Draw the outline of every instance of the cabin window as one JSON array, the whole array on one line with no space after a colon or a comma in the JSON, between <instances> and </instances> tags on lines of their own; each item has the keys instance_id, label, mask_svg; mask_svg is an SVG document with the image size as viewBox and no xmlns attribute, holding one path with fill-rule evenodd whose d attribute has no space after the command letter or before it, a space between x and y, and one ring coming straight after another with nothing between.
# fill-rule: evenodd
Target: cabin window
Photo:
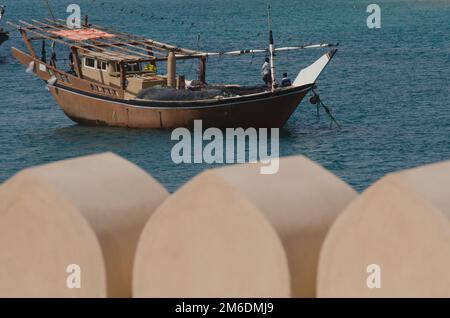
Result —
<instances>
[{"instance_id":1,"label":"cabin window","mask_svg":"<svg viewBox=\"0 0 450 318\"><path fill-rule=\"evenodd\" d=\"M126 66L126 71L129 72L141 72L139 63L128 63Z\"/></svg>"},{"instance_id":2,"label":"cabin window","mask_svg":"<svg viewBox=\"0 0 450 318\"><path fill-rule=\"evenodd\" d=\"M120 64L118 63L114 63L113 66L114 71L116 72L120 72Z\"/></svg>"},{"instance_id":3,"label":"cabin window","mask_svg":"<svg viewBox=\"0 0 450 318\"><path fill-rule=\"evenodd\" d=\"M107 62L103 61L97 61L97 68L105 71L107 70Z\"/></svg>"},{"instance_id":4,"label":"cabin window","mask_svg":"<svg viewBox=\"0 0 450 318\"><path fill-rule=\"evenodd\" d=\"M85 58L85 66L88 67L95 68L96 65L95 61L96 63L95 59L87 58Z\"/></svg>"}]
</instances>

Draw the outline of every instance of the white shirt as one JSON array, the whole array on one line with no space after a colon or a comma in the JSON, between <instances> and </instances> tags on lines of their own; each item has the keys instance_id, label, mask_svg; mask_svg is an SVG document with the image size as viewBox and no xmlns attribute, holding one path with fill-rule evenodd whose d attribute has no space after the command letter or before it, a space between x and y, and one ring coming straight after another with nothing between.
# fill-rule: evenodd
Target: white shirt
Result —
<instances>
[{"instance_id":1,"label":"white shirt","mask_svg":"<svg viewBox=\"0 0 450 318\"><path fill-rule=\"evenodd\" d=\"M270 64L269 62L265 62L262 67L262 72L261 70L262 76L264 76L270 74L270 70L271 70Z\"/></svg>"}]
</instances>

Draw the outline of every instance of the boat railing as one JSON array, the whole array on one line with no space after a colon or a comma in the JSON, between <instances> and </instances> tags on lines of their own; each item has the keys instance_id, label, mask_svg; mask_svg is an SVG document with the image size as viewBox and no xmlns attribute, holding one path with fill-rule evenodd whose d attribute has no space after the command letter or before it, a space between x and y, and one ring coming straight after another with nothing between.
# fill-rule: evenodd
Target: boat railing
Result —
<instances>
[{"instance_id":1,"label":"boat railing","mask_svg":"<svg viewBox=\"0 0 450 318\"><path fill-rule=\"evenodd\" d=\"M61 72L56 69L52 69L50 72L55 76L58 81L64 83L71 84L70 78L69 77L67 73Z\"/></svg>"},{"instance_id":2,"label":"boat railing","mask_svg":"<svg viewBox=\"0 0 450 318\"><path fill-rule=\"evenodd\" d=\"M57 81L61 84L65 86L70 86L76 88L80 88L89 92L105 96L118 98L122 96L120 90L113 87L94 82L90 80L82 79L78 77L58 69L51 65L46 65L48 70L50 74L56 77Z\"/></svg>"},{"instance_id":3,"label":"boat railing","mask_svg":"<svg viewBox=\"0 0 450 318\"><path fill-rule=\"evenodd\" d=\"M69 86L77 88L93 93L98 94L109 97L114 97L118 98L122 96L120 90L113 87L94 82L90 80L82 79L76 76L60 70L51 65L47 65L47 68L50 74L51 75L55 76L58 82L64 86Z\"/></svg>"},{"instance_id":4,"label":"boat railing","mask_svg":"<svg viewBox=\"0 0 450 318\"><path fill-rule=\"evenodd\" d=\"M107 96L118 97L120 97L119 92L115 89L111 87L107 86L100 85L98 84L90 83L90 89L96 93L100 93Z\"/></svg>"},{"instance_id":5,"label":"boat railing","mask_svg":"<svg viewBox=\"0 0 450 318\"><path fill-rule=\"evenodd\" d=\"M48 81L53 77L55 78L57 83L63 86L80 90L85 92L108 97L119 98L124 98L124 91L119 88L119 87L102 84L83 77L79 77L77 74L70 73L58 68L51 64L47 63L36 57L23 52L15 48L12 48L12 52L13 56L20 60L22 64L27 65L35 64L33 68L34 72L43 80Z\"/></svg>"}]
</instances>

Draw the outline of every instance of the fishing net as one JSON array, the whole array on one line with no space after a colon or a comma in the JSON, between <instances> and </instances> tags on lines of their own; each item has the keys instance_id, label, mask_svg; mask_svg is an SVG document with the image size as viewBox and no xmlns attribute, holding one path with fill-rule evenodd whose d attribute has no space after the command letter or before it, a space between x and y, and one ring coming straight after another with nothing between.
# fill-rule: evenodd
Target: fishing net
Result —
<instances>
[{"instance_id":1,"label":"fishing net","mask_svg":"<svg viewBox=\"0 0 450 318\"><path fill-rule=\"evenodd\" d=\"M139 92L137 96L138 99L154 100L163 101L180 101L198 100L213 99L217 97L223 96L221 90L203 90L199 91L183 90L179 90L171 88L148 88Z\"/></svg>"},{"instance_id":2,"label":"fishing net","mask_svg":"<svg viewBox=\"0 0 450 318\"><path fill-rule=\"evenodd\" d=\"M138 100L139 99L165 101L192 101L197 100L218 99L228 97L242 96L264 92L268 88L265 86L237 87L215 86L207 86L200 89L190 90L178 90L173 88L155 87L141 90L137 95Z\"/></svg>"}]
</instances>

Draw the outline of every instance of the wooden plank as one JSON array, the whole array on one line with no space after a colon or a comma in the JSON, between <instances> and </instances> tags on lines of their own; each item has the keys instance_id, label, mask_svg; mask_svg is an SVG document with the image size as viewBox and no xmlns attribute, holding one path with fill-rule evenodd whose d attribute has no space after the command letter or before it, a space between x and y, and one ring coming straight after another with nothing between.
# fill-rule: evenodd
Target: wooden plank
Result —
<instances>
[{"instance_id":1,"label":"wooden plank","mask_svg":"<svg viewBox=\"0 0 450 318\"><path fill-rule=\"evenodd\" d=\"M148 52L147 50L149 56L152 57L154 57L154 53L152 48L148 48ZM156 66L156 62L154 61L150 62L150 64L153 64L151 65Z\"/></svg>"},{"instance_id":2,"label":"wooden plank","mask_svg":"<svg viewBox=\"0 0 450 318\"><path fill-rule=\"evenodd\" d=\"M96 49L105 54L114 55L122 59L139 59L139 57L130 55L121 54L118 52L109 52L104 50L104 49L93 44L87 43L83 41L72 41L78 44L81 44L88 45L88 46ZM43 29L35 25L29 23L25 21L20 20L19 22L29 27L32 27L42 32L47 33L46 30ZM74 44L67 42L64 43L69 43L68 46L72 46ZM50 39L52 39L53 40L54 39L50 37Z\"/></svg>"},{"instance_id":3,"label":"wooden plank","mask_svg":"<svg viewBox=\"0 0 450 318\"><path fill-rule=\"evenodd\" d=\"M116 45L121 44L137 49L145 51L147 53L145 56L148 60L148 49L152 49L155 54L162 56L166 56L166 53L161 52L164 51L173 50L177 52L182 51L189 51L187 55L176 55L176 59L181 59L198 58L201 52L194 51L185 49L181 49L171 45L166 44L152 40L139 41L137 37L105 28L98 26L93 26L106 32L114 33L115 37L123 39L129 42L124 42L120 41L115 43L111 43L99 41L106 46ZM38 23L46 26L46 28L58 27L56 22L46 19L50 24L46 24L36 20L32 20ZM103 48L105 48L101 45L92 45L93 47L106 52ZM59 26L60 29L65 29L63 24L64 20L58 19L61 23ZM86 49L91 49L89 44L85 44L87 45ZM139 52L133 51L133 53L139 54ZM161 60L166 60L166 58L162 57ZM158 43L158 45L154 45L153 43ZM160 47L164 44L164 48ZM145 41L152 41L150 43ZM138 58L132 57L136 60ZM48 30L42 30L45 32ZM108 51L112 53L114 51ZM142 53L139 55L142 57Z\"/></svg>"},{"instance_id":4,"label":"wooden plank","mask_svg":"<svg viewBox=\"0 0 450 318\"><path fill-rule=\"evenodd\" d=\"M28 36L25 30L21 29L19 29L19 31L24 41L26 46L30 53L32 57L36 57L36 53L33 45L28 37Z\"/></svg>"},{"instance_id":5,"label":"wooden plank","mask_svg":"<svg viewBox=\"0 0 450 318\"><path fill-rule=\"evenodd\" d=\"M187 55L198 54L202 54L202 52L197 51L184 48L180 48L176 46L150 39L144 38L146 37L136 36L132 35L121 32L116 31L110 28L106 28L98 25L91 25L96 28L107 32L111 32L117 34L123 35L147 45L151 45L156 48L160 48L165 50L168 51L174 51L178 53L186 54Z\"/></svg>"},{"instance_id":6,"label":"wooden plank","mask_svg":"<svg viewBox=\"0 0 450 318\"><path fill-rule=\"evenodd\" d=\"M129 42L109 43L103 43L109 48L113 45L120 47L119 44L125 43L124 45L134 49L144 50L145 53L132 51L137 55L126 54L116 51L106 49L98 44L88 43L81 41L68 41L63 38L51 33L57 25L56 24L49 24L33 20L36 24L37 23L43 27L40 27L24 21L20 20L21 25L10 23L8 24L20 30L28 32L41 38L50 40L69 47L74 47L78 50L78 54L90 55L96 58L103 58L112 61L131 63L133 62L144 63L154 63L157 61L167 61L167 55L162 55L161 50L171 51L175 53L183 51L186 52L186 50L162 43L147 39L141 40L137 37L118 32L114 33L118 37L129 40ZM199 52L193 51L188 51L196 53L191 55L175 54L175 58L180 60L185 59L199 58ZM161 55L161 57L153 56L149 55L149 49L155 54ZM98 27L99 30L109 31L106 28ZM28 42L32 48L31 41ZM35 53L33 48L32 54Z\"/></svg>"},{"instance_id":7,"label":"wooden plank","mask_svg":"<svg viewBox=\"0 0 450 318\"><path fill-rule=\"evenodd\" d=\"M111 48L111 47L124 51L128 53L132 53L138 55L138 56L147 58L148 56L149 55L139 52L124 47L121 45L130 45L128 44L124 42L120 42L112 43L103 41L99 39L94 39L96 40L92 40L93 44L97 47L99 47L103 49L106 48ZM53 27L57 28L55 31L65 30L66 28L62 25L51 25L35 20L31 20L34 22L47 27ZM86 41L78 41L87 45L92 44ZM134 48L135 47L131 45L130 46Z\"/></svg>"},{"instance_id":8,"label":"wooden plank","mask_svg":"<svg viewBox=\"0 0 450 318\"><path fill-rule=\"evenodd\" d=\"M19 25L9 22L7 22L7 24L16 28L22 33L22 31L28 32L38 36L44 39L47 39L55 42L69 47L73 46L84 52L86 49L80 46L74 45L73 44L60 39L56 37L52 37L42 33L34 30L34 29L29 28Z\"/></svg>"},{"instance_id":9,"label":"wooden plank","mask_svg":"<svg viewBox=\"0 0 450 318\"><path fill-rule=\"evenodd\" d=\"M199 59L200 64L199 65L199 81L202 83L206 83L206 56L205 58L204 56Z\"/></svg>"},{"instance_id":10,"label":"wooden plank","mask_svg":"<svg viewBox=\"0 0 450 318\"><path fill-rule=\"evenodd\" d=\"M164 50L150 45L150 44L142 42L143 41L138 41L134 38L131 36L126 36L119 32L111 30L109 30L106 32L114 33L115 37L124 40L128 42L121 42L131 46L132 47L147 52L148 49L153 49L154 53L161 56L165 56L167 54L167 50ZM98 29L102 31L106 31L106 28L102 28L98 26L94 25L92 25L93 27ZM58 20L62 23L66 22L64 20L58 19ZM51 20L47 19L46 18L47 21L52 22ZM142 47L138 46L141 45Z\"/></svg>"},{"instance_id":11,"label":"wooden plank","mask_svg":"<svg viewBox=\"0 0 450 318\"><path fill-rule=\"evenodd\" d=\"M121 62L119 65L120 69L120 86L123 91L127 90L126 89L126 74L125 63Z\"/></svg>"},{"instance_id":12,"label":"wooden plank","mask_svg":"<svg viewBox=\"0 0 450 318\"><path fill-rule=\"evenodd\" d=\"M170 51L168 55L167 68L167 86L170 87L175 87L176 85L176 63L175 52L171 51Z\"/></svg>"},{"instance_id":13,"label":"wooden plank","mask_svg":"<svg viewBox=\"0 0 450 318\"><path fill-rule=\"evenodd\" d=\"M56 68L48 64L45 64L47 69L58 78L60 85L72 87L85 92L93 93L106 96L111 96L111 94L107 94L108 90L114 92L114 96L118 97L123 98L125 92L115 85L105 85L93 80L82 79L66 72L62 70ZM36 64L41 62L37 57L33 57L17 49L13 48L12 51L14 56L18 59L20 63L24 65L28 65L33 60ZM48 72L41 72L37 69L36 73L40 78L44 80L48 80L51 76ZM92 88L96 87L97 89Z\"/></svg>"},{"instance_id":14,"label":"wooden plank","mask_svg":"<svg viewBox=\"0 0 450 318\"><path fill-rule=\"evenodd\" d=\"M74 68L76 73L79 78L83 79L82 69L80 63L81 62L79 57L77 48L75 47L71 47L71 52L72 52Z\"/></svg>"}]
</instances>

